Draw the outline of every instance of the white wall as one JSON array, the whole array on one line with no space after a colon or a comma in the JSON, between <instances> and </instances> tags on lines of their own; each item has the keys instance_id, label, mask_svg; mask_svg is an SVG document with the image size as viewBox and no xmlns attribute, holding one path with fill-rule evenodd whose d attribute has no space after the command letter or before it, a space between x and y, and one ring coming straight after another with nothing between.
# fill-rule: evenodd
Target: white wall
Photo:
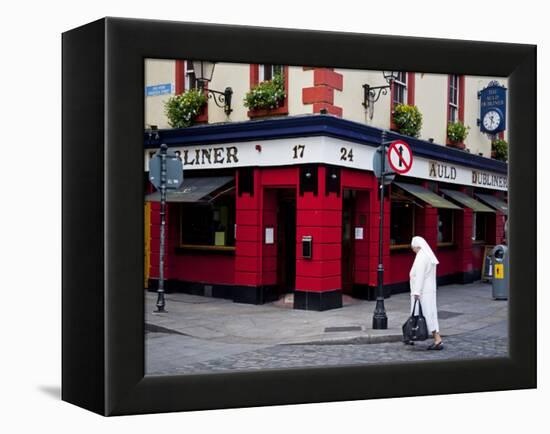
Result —
<instances>
[{"instance_id":1,"label":"white wall","mask_svg":"<svg viewBox=\"0 0 550 434\"><path fill-rule=\"evenodd\" d=\"M151 59L146 59L144 67L145 69L145 86L149 86L170 83L173 87L173 91L175 91L175 60ZM164 112L164 104L173 93L169 94L145 97L145 126L155 125L159 128L169 128L168 122Z\"/></svg>"},{"instance_id":2,"label":"white wall","mask_svg":"<svg viewBox=\"0 0 550 434\"><path fill-rule=\"evenodd\" d=\"M372 120L363 106L363 84L374 86L387 85L381 71L367 71L344 69L334 69L343 76L343 91L334 90L334 105L343 108L343 118L376 127L390 128L390 92L381 96L374 106ZM423 116L423 123L419 138L426 140L433 139L435 144L446 145L448 76L444 74L415 73L415 102ZM242 102L250 87L250 64L218 63L215 68L213 79L209 88L222 91L228 86L233 89L232 107L233 111L228 117L210 98L208 109L209 123L245 121L249 119L247 114L248 110ZM464 121L465 125L470 127L469 134L465 142L467 149L472 153L489 157L491 152L490 138L480 132L477 122L479 115L479 101L476 93L496 78L489 77L465 76ZM313 104L302 104L302 88L313 87L313 71L297 66L289 66L289 80L288 99L289 115L313 114ZM175 60L147 59L145 63L145 86L169 83L175 85ZM163 95L146 97L145 125L156 125L160 128L169 128L164 112L164 104L171 95ZM507 85L507 79L496 79L502 84Z\"/></svg>"},{"instance_id":3,"label":"white wall","mask_svg":"<svg viewBox=\"0 0 550 434\"><path fill-rule=\"evenodd\" d=\"M244 96L249 90L250 72L250 68L249 64L228 63L217 63L215 67L212 80L208 88L223 92L226 87L231 87L233 91L231 108L233 110L228 117L222 108L218 107L212 99L209 99L208 106L208 115L209 123L228 122L244 121L249 119L247 115L247 109L243 103Z\"/></svg>"},{"instance_id":4,"label":"white wall","mask_svg":"<svg viewBox=\"0 0 550 434\"><path fill-rule=\"evenodd\" d=\"M425 140L433 139L436 144L445 145L446 141L447 111L447 94L448 76L440 74L417 73L415 76L415 104L419 109L423 116L423 122L420 137Z\"/></svg>"},{"instance_id":5,"label":"white wall","mask_svg":"<svg viewBox=\"0 0 550 434\"><path fill-rule=\"evenodd\" d=\"M335 91L334 104L343 108L343 118L381 128L388 128L390 124L390 91L386 96L381 95L379 100L375 103L373 117L371 120L362 104L364 97L363 84L368 84L373 87L387 84L381 72L344 69L335 69L335 71L343 75L343 92Z\"/></svg>"},{"instance_id":6,"label":"white wall","mask_svg":"<svg viewBox=\"0 0 550 434\"><path fill-rule=\"evenodd\" d=\"M287 94L288 102L289 115L309 114L313 113L313 104L302 104L302 89L314 86L313 85L313 70L304 70L303 67L295 66L289 66L288 71L289 74L288 95Z\"/></svg>"}]
</instances>

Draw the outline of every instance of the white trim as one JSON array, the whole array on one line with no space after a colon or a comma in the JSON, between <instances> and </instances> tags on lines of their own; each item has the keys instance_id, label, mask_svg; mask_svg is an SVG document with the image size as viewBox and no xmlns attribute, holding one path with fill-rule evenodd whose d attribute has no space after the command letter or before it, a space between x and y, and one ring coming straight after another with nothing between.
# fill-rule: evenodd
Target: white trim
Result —
<instances>
[{"instance_id":1,"label":"white trim","mask_svg":"<svg viewBox=\"0 0 550 434\"><path fill-rule=\"evenodd\" d=\"M181 147L171 147L170 149L181 153L185 171L200 169L210 169L255 166L262 167L295 165L313 163L329 164L361 170L373 171L373 159L376 147L354 143L330 137L313 137L291 138ZM476 169L447 162L414 156L411 169L404 176L467 186L476 186L496 190L507 191L508 177L499 173ZM156 150L150 149L145 151L145 171L148 171L149 158Z\"/></svg>"}]
</instances>

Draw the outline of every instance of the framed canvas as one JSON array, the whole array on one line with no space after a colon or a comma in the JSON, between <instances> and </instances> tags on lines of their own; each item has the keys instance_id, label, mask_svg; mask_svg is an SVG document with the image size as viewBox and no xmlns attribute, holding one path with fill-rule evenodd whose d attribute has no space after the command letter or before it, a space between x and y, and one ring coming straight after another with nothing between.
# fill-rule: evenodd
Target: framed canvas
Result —
<instances>
[{"instance_id":1,"label":"framed canvas","mask_svg":"<svg viewBox=\"0 0 550 434\"><path fill-rule=\"evenodd\" d=\"M62 399L103 415L116 415L332 401L536 388L536 48L529 45L247 27L111 18L105 18L62 34L63 66L63 169L62 372ZM144 294L144 243L149 225L143 211L147 185L144 181L145 65L146 59L200 59L229 64L295 65L304 70L315 67L381 71L392 70L434 74L466 74L474 76L500 77L507 80L509 108L507 124L509 142L508 193L510 205L507 235L510 259L507 356L481 358L341 365L282 367L271 369L177 372L172 375L147 375L145 330L146 298ZM315 125L298 121L287 128L333 130L337 129L338 119ZM307 235L300 246L305 258L316 255L316 237ZM335 297L313 299L309 293L302 299L306 305L331 307ZM359 242L370 235L359 219L349 235ZM277 243L277 227L269 223L261 236L269 245ZM300 184L300 194L315 190L320 183L312 185L307 170ZM218 229L213 244L220 249L233 235ZM334 188L327 174L326 195ZM211 140L198 134L191 140ZM262 152L262 146L257 144L254 152Z\"/></svg>"}]
</instances>

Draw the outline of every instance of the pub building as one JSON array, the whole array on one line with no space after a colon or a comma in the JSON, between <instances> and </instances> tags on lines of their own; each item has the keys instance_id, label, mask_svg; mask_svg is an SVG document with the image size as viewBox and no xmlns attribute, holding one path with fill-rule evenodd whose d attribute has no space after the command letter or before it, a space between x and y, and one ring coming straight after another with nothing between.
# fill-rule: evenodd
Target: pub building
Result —
<instances>
[{"instance_id":1,"label":"pub building","mask_svg":"<svg viewBox=\"0 0 550 434\"><path fill-rule=\"evenodd\" d=\"M293 308L322 311L342 307L343 294L372 301L376 294L379 236L379 204L378 181L373 172L373 155L381 142L382 128L325 113L316 113L199 125L186 128L159 129L155 135L144 134L146 176L149 160L163 142L181 156L184 169L184 184L179 190L167 194L165 269L166 290L230 299L240 303L263 304L293 292ZM505 242L505 224L507 212L507 163L435 143L387 131L387 140L404 140L411 147L413 158L409 172L397 176L387 188L384 203L383 251L385 296L409 290L409 272L415 257L409 246L414 235L425 237L441 263L437 266L438 284L470 283L481 278L485 247ZM146 178L145 234L146 286L153 291L157 286L159 255L159 195Z\"/></svg>"}]
</instances>

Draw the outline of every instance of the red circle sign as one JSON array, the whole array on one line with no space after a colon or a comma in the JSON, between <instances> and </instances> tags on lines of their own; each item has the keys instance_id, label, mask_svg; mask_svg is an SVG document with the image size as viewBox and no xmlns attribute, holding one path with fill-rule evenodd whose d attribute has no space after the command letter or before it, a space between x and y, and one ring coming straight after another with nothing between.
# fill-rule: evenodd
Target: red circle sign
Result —
<instances>
[{"instance_id":1,"label":"red circle sign","mask_svg":"<svg viewBox=\"0 0 550 434\"><path fill-rule=\"evenodd\" d=\"M387 155L388 161L390 166L396 173L401 174L405 174L411 169L413 161L413 156L412 151L409 145L405 142L401 140L398 140L391 143Z\"/></svg>"}]
</instances>

